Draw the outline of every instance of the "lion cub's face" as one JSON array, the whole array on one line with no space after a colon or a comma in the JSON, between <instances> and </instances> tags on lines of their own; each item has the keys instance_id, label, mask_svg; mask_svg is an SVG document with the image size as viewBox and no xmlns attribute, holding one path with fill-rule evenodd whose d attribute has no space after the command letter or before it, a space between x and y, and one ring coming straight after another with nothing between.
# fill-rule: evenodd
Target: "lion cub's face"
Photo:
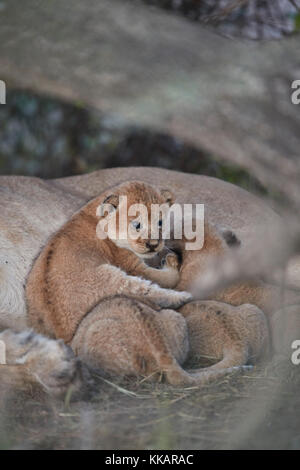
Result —
<instances>
[{"instance_id":1,"label":"lion cub's face","mask_svg":"<svg viewBox=\"0 0 300 470\"><path fill-rule=\"evenodd\" d=\"M162 232L163 220L166 220L170 205L173 203L171 193L167 190L160 191L152 186L142 182L134 181L129 183L125 183L113 189L106 193L101 204L98 208L97 214L101 217L101 230L105 232L110 240L112 240L118 247L130 250L140 257L146 258L150 258L163 249L165 244L162 238Z\"/></svg>"}]
</instances>

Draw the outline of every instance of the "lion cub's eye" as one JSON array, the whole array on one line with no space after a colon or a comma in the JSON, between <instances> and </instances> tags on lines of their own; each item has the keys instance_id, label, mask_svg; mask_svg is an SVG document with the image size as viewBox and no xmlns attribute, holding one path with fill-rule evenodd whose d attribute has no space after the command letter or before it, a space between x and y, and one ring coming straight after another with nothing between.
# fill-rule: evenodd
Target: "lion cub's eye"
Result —
<instances>
[{"instance_id":1,"label":"lion cub's eye","mask_svg":"<svg viewBox=\"0 0 300 470\"><path fill-rule=\"evenodd\" d=\"M140 222L134 221L133 220L132 225L136 230L138 232L141 230L142 226Z\"/></svg>"}]
</instances>

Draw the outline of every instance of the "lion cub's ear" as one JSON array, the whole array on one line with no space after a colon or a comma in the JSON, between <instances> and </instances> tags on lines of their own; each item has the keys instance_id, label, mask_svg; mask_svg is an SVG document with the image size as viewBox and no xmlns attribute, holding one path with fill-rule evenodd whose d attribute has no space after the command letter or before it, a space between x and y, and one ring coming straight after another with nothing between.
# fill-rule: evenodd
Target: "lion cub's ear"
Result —
<instances>
[{"instance_id":1,"label":"lion cub's ear","mask_svg":"<svg viewBox=\"0 0 300 470\"><path fill-rule=\"evenodd\" d=\"M167 189L162 189L161 192L161 194L167 203L171 206L174 202L174 194L173 196L172 192Z\"/></svg>"},{"instance_id":2,"label":"lion cub's ear","mask_svg":"<svg viewBox=\"0 0 300 470\"><path fill-rule=\"evenodd\" d=\"M238 247L241 245L241 241L238 237L231 229L217 224L215 227L225 241L228 246L231 247Z\"/></svg>"},{"instance_id":3,"label":"lion cub's ear","mask_svg":"<svg viewBox=\"0 0 300 470\"><path fill-rule=\"evenodd\" d=\"M118 195L116 195L112 194L112 195L107 196L97 209L97 215L101 217L107 215L112 212L116 210L119 204L119 199Z\"/></svg>"}]
</instances>

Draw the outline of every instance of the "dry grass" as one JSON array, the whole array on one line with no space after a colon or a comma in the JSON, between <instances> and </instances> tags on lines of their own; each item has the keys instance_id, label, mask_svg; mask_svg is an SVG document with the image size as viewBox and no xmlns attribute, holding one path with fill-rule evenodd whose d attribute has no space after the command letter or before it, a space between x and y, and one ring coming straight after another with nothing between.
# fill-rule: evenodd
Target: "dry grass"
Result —
<instances>
[{"instance_id":1,"label":"dry grass","mask_svg":"<svg viewBox=\"0 0 300 470\"><path fill-rule=\"evenodd\" d=\"M300 407L300 366L293 366L288 359L281 358L242 374L229 377L201 390L195 387L175 388L162 384L154 384L146 382L128 381L116 384L98 379L98 391L91 400L71 403L51 402L30 397L10 397L1 413L0 448L25 449L183 449L225 449L229 448L272 449L300 449L300 422L297 411Z\"/></svg>"}]
</instances>

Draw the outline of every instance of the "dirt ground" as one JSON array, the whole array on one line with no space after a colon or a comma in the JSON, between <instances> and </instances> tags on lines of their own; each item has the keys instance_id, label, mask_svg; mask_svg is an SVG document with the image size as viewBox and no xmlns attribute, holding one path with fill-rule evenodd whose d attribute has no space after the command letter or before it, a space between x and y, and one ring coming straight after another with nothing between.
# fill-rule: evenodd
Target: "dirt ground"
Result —
<instances>
[{"instance_id":1,"label":"dirt ground","mask_svg":"<svg viewBox=\"0 0 300 470\"><path fill-rule=\"evenodd\" d=\"M176 388L161 384L134 381L108 382L101 378L97 377L97 391L92 398L85 401L50 401L42 397L38 399L28 396L10 396L6 404L2 409L0 421L0 449L85 449L122 450L137 449L165 450L240 449L300 449L300 421L299 417L300 399L299 391L300 379L300 366L292 365L289 358L276 358L267 364L256 367L253 370L234 375L201 389L196 387Z\"/></svg>"}]
</instances>

